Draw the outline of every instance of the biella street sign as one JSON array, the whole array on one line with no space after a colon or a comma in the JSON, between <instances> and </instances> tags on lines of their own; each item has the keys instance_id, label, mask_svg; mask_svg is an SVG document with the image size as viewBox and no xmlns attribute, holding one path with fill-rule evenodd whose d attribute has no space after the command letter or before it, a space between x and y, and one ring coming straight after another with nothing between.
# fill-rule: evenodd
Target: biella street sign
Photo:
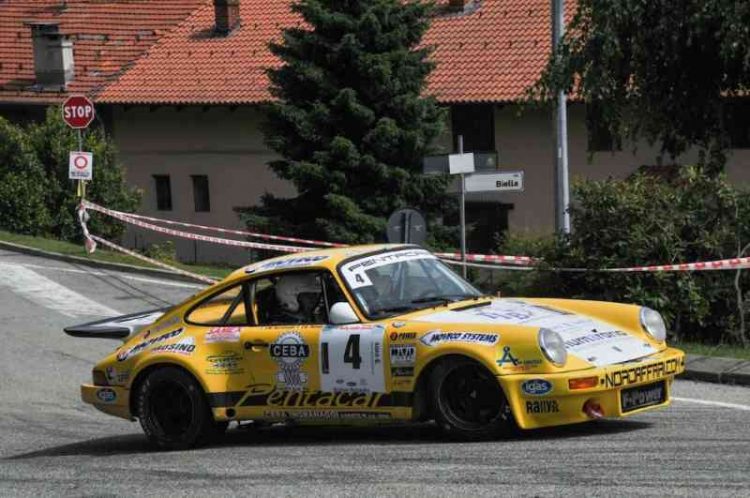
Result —
<instances>
[{"instance_id":1,"label":"biella street sign","mask_svg":"<svg viewBox=\"0 0 750 498\"><path fill-rule=\"evenodd\" d=\"M466 176L465 182L467 192L522 192L524 189L524 175L523 171L513 171L509 172L485 173L476 173Z\"/></svg>"},{"instance_id":2,"label":"biella street sign","mask_svg":"<svg viewBox=\"0 0 750 498\"><path fill-rule=\"evenodd\" d=\"M67 98L62 106L62 115L63 119L68 126L74 129L83 129L89 127L95 116L94 106L90 99L82 95L75 95Z\"/></svg>"}]
</instances>

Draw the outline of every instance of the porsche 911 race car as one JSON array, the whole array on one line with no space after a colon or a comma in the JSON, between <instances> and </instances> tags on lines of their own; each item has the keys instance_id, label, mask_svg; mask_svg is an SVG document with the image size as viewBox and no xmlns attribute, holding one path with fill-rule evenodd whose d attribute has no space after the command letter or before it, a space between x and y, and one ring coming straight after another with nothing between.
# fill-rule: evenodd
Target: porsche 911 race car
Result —
<instances>
[{"instance_id":1,"label":"porsche 911 race car","mask_svg":"<svg viewBox=\"0 0 750 498\"><path fill-rule=\"evenodd\" d=\"M317 251L279 257L246 266L175 307L65 328L70 336L120 338L124 344L94 367L92 384L82 385L82 399L105 413L132 420L137 418L148 438L160 448L190 448L224 431L229 421L349 424L431 420L458 438L487 439L517 427L527 429L588 421L603 417L621 417L669 405L672 379L684 370L684 352L666 347L666 329L660 313L640 306L579 300L500 298L484 296L432 254L418 246L372 245Z\"/></svg>"}]
</instances>

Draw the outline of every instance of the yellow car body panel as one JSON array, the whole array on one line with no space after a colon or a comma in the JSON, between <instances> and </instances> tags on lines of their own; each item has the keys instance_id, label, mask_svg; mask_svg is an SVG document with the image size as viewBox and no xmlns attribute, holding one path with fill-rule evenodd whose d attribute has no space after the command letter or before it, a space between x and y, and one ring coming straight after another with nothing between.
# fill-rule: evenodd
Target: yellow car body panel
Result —
<instances>
[{"instance_id":1,"label":"yellow car body panel","mask_svg":"<svg viewBox=\"0 0 750 498\"><path fill-rule=\"evenodd\" d=\"M224 280L196 294L125 340L122 346L95 366L95 383L82 386L82 400L109 414L132 420L136 386L149 370L171 364L189 371L202 386L216 420L292 420L309 423L347 423L409 421L420 415L415 402L418 390L427 386L424 375L438 359L456 355L473 359L497 377L518 425L525 429L582 422L593 419L584 409L585 402L596 402L607 417L619 417L669 405L672 379L684 370L684 353L652 338L640 325L639 306L600 302L558 299L499 299L483 297L436 305L375 320L367 317L340 269L345 262L391 251L417 250L408 246L376 245L307 252L271 259L237 270ZM360 321L352 324L231 325L215 326L202 324L222 320L227 302L216 297L236 285L299 271L328 271ZM643 348L642 356L612 363L583 354L569 354L564 366L555 365L545 357L537 338L539 326L522 323L522 312L538 313L540 320L574 325L576 320L608 327L606 333L594 331L571 342L570 351L591 351L597 341ZM639 397L655 395L633 391L635 407L624 411L622 390L664 382L664 394L638 405ZM350 339L356 334L361 365L356 369L346 358ZM595 385L573 390L570 380L596 377ZM258 303L252 300L249 314L258 320Z\"/></svg>"}]
</instances>

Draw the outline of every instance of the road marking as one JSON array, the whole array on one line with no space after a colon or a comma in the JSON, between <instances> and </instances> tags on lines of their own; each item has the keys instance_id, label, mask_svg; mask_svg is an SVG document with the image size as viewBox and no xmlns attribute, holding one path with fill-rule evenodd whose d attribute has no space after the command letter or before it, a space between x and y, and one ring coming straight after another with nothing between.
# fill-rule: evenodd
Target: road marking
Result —
<instances>
[{"instance_id":1,"label":"road marking","mask_svg":"<svg viewBox=\"0 0 750 498\"><path fill-rule=\"evenodd\" d=\"M123 314L111 308L98 303L29 269L17 264L0 263L0 285L7 287L23 297L39 305L56 311L69 317L86 316L118 316Z\"/></svg>"},{"instance_id":2,"label":"road marking","mask_svg":"<svg viewBox=\"0 0 750 498\"><path fill-rule=\"evenodd\" d=\"M130 275L118 272L117 274L118 278L123 278L135 281L173 287L196 289L205 289L205 285L176 282ZM112 274L93 270L84 270L54 266L50 266L22 263L18 264L27 268L32 268L72 273L85 274L95 276L112 276Z\"/></svg>"},{"instance_id":3,"label":"road marking","mask_svg":"<svg viewBox=\"0 0 750 498\"><path fill-rule=\"evenodd\" d=\"M733 403L720 402L716 401L704 400L689 398L676 397L672 397L673 400L698 404L721 407L726 408L736 409L746 411L750 411L750 405L737 404Z\"/></svg>"}]
</instances>

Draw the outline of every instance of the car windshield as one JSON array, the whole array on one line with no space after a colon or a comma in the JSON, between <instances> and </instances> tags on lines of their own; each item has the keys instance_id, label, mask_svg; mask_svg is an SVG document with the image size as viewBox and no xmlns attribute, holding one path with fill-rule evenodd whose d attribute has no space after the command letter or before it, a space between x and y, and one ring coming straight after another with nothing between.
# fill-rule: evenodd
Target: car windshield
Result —
<instances>
[{"instance_id":1,"label":"car windshield","mask_svg":"<svg viewBox=\"0 0 750 498\"><path fill-rule=\"evenodd\" d=\"M380 318L431 306L480 297L481 293L457 275L443 263L428 251L421 249L404 249L367 256L347 262L340 267L341 275L348 285L363 312L370 318Z\"/></svg>"}]
</instances>

